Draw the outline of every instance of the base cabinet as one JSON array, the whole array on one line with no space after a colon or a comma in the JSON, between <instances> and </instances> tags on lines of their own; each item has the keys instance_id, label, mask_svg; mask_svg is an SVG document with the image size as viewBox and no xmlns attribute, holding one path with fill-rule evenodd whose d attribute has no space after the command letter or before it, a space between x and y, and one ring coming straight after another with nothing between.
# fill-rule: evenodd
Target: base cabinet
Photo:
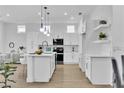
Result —
<instances>
[{"instance_id":1,"label":"base cabinet","mask_svg":"<svg viewBox=\"0 0 124 93\"><path fill-rule=\"evenodd\" d=\"M85 70L85 74L88 79L91 80L91 58L90 57L86 57L86 59Z\"/></svg>"},{"instance_id":2,"label":"base cabinet","mask_svg":"<svg viewBox=\"0 0 124 93\"><path fill-rule=\"evenodd\" d=\"M82 71L85 72L85 58L86 57L82 56L82 54L79 54L79 66Z\"/></svg>"},{"instance_id":3,"label":"base cabinet","mask_svg":"<svg viewBox=\"0 0 124 93\"><path fill-rule=\"evenodd\" d=\"M64 53L64 64L77 64L79 62L78 53Z\"/></svg>"},{"instance_id":4,"label":"base cabinet","mask_svg":"<svg viewBox=\"0 0 124 93\"><path fill-rule=\"evenodd\" d=\"M85 74L86 72L86 77L89 79L92 84L97 84L102 85L111 84L112 82L112 70L111 57L91 57L87 58L87 59L85 67L86 66L85 68L86 70Z\"/></svg>"},{"instance_id":5,"label":"base cabinet","mask_svg":"<svg viewBox=\"0 0 124 93\"><path fill-rule=\"evenodd\" d=\"M49 54L50 56L45 56L48 55L48 54L47 54L43 56L42 57L43 53L41 56L39 55L40 56L36 55L32 56L32 55L27 56L27 82L49 82L52 77L53 73L55 69L55 55Z\"/></svg>"}]
</instances>

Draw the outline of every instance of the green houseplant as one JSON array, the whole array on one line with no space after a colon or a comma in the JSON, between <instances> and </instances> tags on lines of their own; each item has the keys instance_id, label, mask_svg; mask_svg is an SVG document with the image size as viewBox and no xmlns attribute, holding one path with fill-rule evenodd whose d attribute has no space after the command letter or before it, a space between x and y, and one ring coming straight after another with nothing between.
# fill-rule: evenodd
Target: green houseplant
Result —
<instances>
[{"instance_id":1,"label":"green houseplant","mask_svg":"<svg viewBox=\"0 0 124 93\"><path fill-rule=\"evenodd\" d=\"M99 35L99 39L102 40L107 38L107 37L106 33L100 32Z\"/></svg>"},{"instance_id":2,"label":"green houseplant","mask_svg":"<svg viewBox=\"0 0 124 93\"><path fill-rule=\"evenodd\" d=\"M15 72L17 67L12 65L13 64L6 64L2 63L4 64L0 64L0 74L4 77L4 81L2 82L0 82L1 83L3 83L5 85L1 88L11 88L11 86L7 84L8 80L10 82L17 83L13 80L10 80L9 77L15 74L13 73Z\"/></svg>"}]
</instances>

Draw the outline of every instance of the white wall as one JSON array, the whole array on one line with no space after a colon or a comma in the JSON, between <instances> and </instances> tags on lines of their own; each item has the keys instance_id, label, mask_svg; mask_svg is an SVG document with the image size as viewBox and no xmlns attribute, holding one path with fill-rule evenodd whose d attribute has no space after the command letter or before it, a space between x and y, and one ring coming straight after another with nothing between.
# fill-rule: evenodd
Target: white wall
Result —
<instances>
[{"instance_id":1,"label":"white wall","mask_svg":"<svg viewBox=\"0 0 124 93\"><path fill-rule=\"evenodd\" d=\"M9 42L14 42L15 44L15 48L13 49L19 49L17 48L21 45L26 46L27 37L30 33L31 32L38 32L38 36L37 39L39 44L42 44L42 41L47 40L50 46L51 45L52 45L53 38L63 38L66 33L67 29L67 24L61 23L51 24L51 33L50 37L48 37L42 33L39 32L40 26L40 24L34 23L25 24L26 26L26 33L24 33L18 34L17 31L17 25L19 24L10 23L6 23L5 26L6 37L5 42L5 51L8 52L12 49L9 48ZM75 29L77 33L77 25L78 24L74 24L76 27Z\"/></svg>"},{"instance_id":2,"label":"white wall","mask_svg":"<svg viewBox=\"0 0 124 93\"><path fill-rule=\"evenodd\" d=\"M113 26L112 31L113 29L112 33L113 31L112 35L113 39L113 46L117 46L124 47L124 6L113 6Z\"/></svg>"},{"instance_id":3,"label":"white wall","mask_svg":"<svg viewBox=\"0 0 124 93\"><path fill-rule=\"evenodd\" d=\"M14 49L18 49L18 47L22 45L25 46L26 44L26 34L20 33L22 34L18 34L17 31L17 24L7 23L6 22L4 30L6 33L6 38L4 44L5 42L5 52L9 52ZM9 44L10 42L14 42L15 43L15 47L11 49L10 47L9 49Z\"/></svg>"},{"instance_id":4,"label":"white wall","mask_svg":"<svg viewBox=\"0 0 124 93\"><path fill-rule=\"evenodd\" d=\"M86 44L87 48L86 50L88 55L109 55L111 54L107 51L111 51L111 49L110 45L106 46L108 45L99 44L95 44L92 42L98 39L98 37L99 31L94 31L95 26L94 25L96 20L104 19L105 20L109 21L111 24L112 16L112 6L97 6L89 16L87 22L87 33L86 38L87 46ZM109 32L111 32L111 26L109 29ZM107 48L104 47L109 47ZM98 51L99 50L101 51Z\"/></svg>"},{"instance_id":5,"label":"white wall","mask_svg":"<svg viewBox=\"0 0 124 93\"><path fill-rule=\"evenodd\" d=\"M0 52L4 52L4 48L5 38L6 37L5 34L4 27L4 23L2 22L0 22Z\"/></svg>"},{"instance_id":6,"label":"white wall","mask_svg":"<svg viewBox=\"0 0 124 93\"><path fill-rule=\"evenodd\" d=\"M122 80L122 64L121 55L124 55L124 6L113 6L113 18L112 33L112 39L113 51L113 55L117 60L120 73L121 77Z\"/></svg>"}]
</instances>

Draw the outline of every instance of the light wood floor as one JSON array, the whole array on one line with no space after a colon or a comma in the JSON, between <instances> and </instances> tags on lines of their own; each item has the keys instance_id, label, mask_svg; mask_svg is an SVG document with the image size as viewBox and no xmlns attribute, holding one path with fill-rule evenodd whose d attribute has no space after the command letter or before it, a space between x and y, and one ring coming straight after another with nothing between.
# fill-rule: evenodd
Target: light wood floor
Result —
<instances>
[{"instance_id":1,"label":"light wood floor","mask_svg":"<svg viewBox=\"0 0 124 93\"><path fill-rule=\"evenodd\" d=\"M12 77L16 82L15 84L11 84L13 88L109 88L112 86L106 85L98 85L96 86L97 85L92 85L87 78L86 78L84 73L80 70L78 65L57 65L56 69L51 80L49 81L51 82L45 83L26 83L26 65L24 65L18 64L17 67L18 67L16 73L15 71L15 75ZM0 80L2 80L2 77L0 77ZM2 86L1 83L0 86Z\"/></svg>"}]
</instances>

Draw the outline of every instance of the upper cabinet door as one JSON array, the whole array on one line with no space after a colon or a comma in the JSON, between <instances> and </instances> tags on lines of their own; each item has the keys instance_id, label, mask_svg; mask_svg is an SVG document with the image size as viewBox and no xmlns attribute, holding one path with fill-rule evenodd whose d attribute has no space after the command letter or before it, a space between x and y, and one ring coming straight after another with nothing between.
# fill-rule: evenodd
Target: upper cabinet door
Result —
<instances>
[{"instance_id":1,"label":"upper cabinet door","mask_svg":"<svg viewBox=\"0 0 124 93\"><path fill-rule=\"evenodd\" d=\"M64 45L71 45L71 41L70 34L65 33L64 36Z\"/></svg>"},{"instance_id":2,"label":"upper cabinet door","mask_svg":"<svg viewBox=\"0 0 124 93\"><path fill-rule=\"evenodd\" d=\"M71 45L78 45L78 34L76 32L75 34L71 34L71 38L70 36L71 41Z\"/></svg>"},{"instance_id":3,"label":"upper cabinet door","mask_svg":"<svg viewBox=\"0 0 124 93\"><path fill-rule=\"evenodd\" d=\"M66 33L64 36L64 45L78 45L78 34L76 33L71 34L73 33Z\"/></svg>"}]
</instances>

